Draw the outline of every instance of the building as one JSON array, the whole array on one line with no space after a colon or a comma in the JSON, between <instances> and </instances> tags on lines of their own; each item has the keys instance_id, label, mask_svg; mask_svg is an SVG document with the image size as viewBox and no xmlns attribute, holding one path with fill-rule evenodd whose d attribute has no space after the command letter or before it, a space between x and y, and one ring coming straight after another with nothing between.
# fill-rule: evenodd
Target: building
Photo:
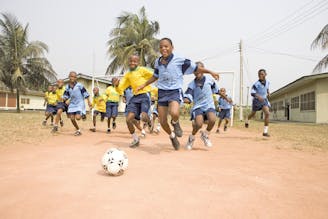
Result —
<instances>
[{"instance_id":1,"label":"building","mask_svg":"<svg viewBox=\"0 0 328 219\"><path fill-rule=\"evenodd\" d=\"M296 80L277 90L270 95L271 109L270 120L286 120L302 122L321 123L328 123L328 73L322 73L320 74L315 74L302 77Z\"/></svg>"}]
</instances>

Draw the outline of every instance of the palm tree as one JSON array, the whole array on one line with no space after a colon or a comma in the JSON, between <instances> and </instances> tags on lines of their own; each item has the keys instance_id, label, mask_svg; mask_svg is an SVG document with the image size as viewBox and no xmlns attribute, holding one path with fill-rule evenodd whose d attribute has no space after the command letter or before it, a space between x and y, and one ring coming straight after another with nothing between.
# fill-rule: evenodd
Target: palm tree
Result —
<instances>
[{"instance_id":1,"label":"palm tree","mask_svg":"<svg viewBox=\"0 0 328 219\"><path fill-rule=\"evenodd\" d=\"M27 88L40 89L47 84L56 80L56 74L49 62L44 56L45 52L49 52L47 45L39 41L28 42L28 24L24 27L19 23L15 16L3 12L0 22L0 79L12 92L16 89L17 108L17 112L20 112L19 99L20 91L25 92Z\"/></svg>"},{"instance_id":2,"label":"palm tree","mask_svg":"<svg viewBox=\"0 0 328 219\"><path fill-rule=\"evenodd\" d=\"M311 46L312 49L319 47L321 47L322 50L324 50L328 48L328 24L324 26L324 27L312 43ZM328 66L328 53L324 58L319 61L319 62L315 67L313 71L314 72L320 72Z\"/></svg>"},{"instance_id":3,"label":"palm tree","mask_svg":"<svg viewBox=\"0 0 328 219\"><path fill-rule=\"evenodd\" d=\"M138 12L138 14L134 14L127 12L123 12L122 15L117 18L117 26L119 27L113 29L110 34L110 38L107 43L108 47L108 52L111 62L107 69L106 74L113 74L120 69L123 73L127 68L127 59L130 55L134 54L138 54L140 57L140 64L146 66L151 66L153 65L158 54L159 40L153 37L159 33L159 23L155 21L149 21L146 15L144 6Z\"/></svg>"}]
</instances>

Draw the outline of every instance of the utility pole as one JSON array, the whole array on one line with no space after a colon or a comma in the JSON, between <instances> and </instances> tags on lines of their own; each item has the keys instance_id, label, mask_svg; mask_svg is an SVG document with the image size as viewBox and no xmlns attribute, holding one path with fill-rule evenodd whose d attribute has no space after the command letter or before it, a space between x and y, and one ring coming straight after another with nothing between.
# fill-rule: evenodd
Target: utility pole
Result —
<instances>
[{"instance_id":1,"label":"utility pole","mask_svg":"<svg viewBox=\"0 0 328 219\"><path fill-rule=\"evenodd\" d=\"M246 102L246 109L248 109L249 105L249 88L251 87L247 86L247 94L246 99L247 97Z\"/></svg>"},{"instance_id":2,"label":"utility pole","mask_svg":"<svg viewBox=\"0 0 328 219\"><path fill-rule=\"evenodd\" d=\"M243 121L243 47L242 40L240 40L239 48L240 56L240 96L239 100L240 98L239 104L240 102L240 108L239 113L240 111L239 117L240 121Z\"/></svg>"}]
</instances>

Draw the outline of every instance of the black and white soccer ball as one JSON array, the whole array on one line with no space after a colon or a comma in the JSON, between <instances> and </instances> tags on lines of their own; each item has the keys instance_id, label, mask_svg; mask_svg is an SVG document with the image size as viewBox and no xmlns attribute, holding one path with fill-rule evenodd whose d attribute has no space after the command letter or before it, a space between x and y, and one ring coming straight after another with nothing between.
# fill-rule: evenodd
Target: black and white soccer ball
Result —
<instances>
[{"instance_id":1,"label":"black and white soccer ball","mask_svg":"<svg viewBox=\"0 0 328 219\"><path fill-rule=\"evenodd\" d=\"M105 153L103 156L101 161L103 169L106 170L104 171L110 175L118 176L116 175L122 175L124 172L128 167L128 159L127 155L124 151L117 148L109 148Z\"/></svg>"}]
</instances>

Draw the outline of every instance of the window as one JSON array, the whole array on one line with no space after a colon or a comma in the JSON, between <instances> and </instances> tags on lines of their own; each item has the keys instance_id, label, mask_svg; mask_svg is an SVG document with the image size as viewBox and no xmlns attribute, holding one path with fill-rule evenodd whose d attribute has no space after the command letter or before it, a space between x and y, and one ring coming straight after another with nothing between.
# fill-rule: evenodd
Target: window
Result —
<instances>
[{"instance_id":1,"label":"window","mask_svg":"<svg viewBox=\"0 0 328 219\"><path fill-rule=\"evenodd\" d=\"M284 110L283 101L280 101L276 104L278 105L278 110Z\"/></svg>"},{"instance_id":2,"label":"window","mask_svg":"<svg viewBox=\"0 0 328 219\"><path fill-rule=\"evenodd\" d=\"M291 100L291 109L294 109L299 108L299 96L295 97L294 96Z\"/></svg>"},{"instance_id":3,"label":"window","mask_svg":"<svg viewBox=\"0 0 328 219\"><path fill-rule=\"evenodd\" d=\"M29 98L21 98L21 104L29 104L30 100Z\"/></svg>"},{"instance_id":4,"label":"window","mask_svg":"<svg viewBox=\"0 0 328 219\"><path fill-rule=\"evenodd\" d=\"M276 112L277 110L277 103L275 101L272 105L272 108L271 108L273 112Z\"/></svg>"},{"instance_id":5,"label":"window","mask_svg":"<svg viewBox=\"0 0 328 219\"><path fill-rule=\"evenodd\" d=\"M314 91L312 92L306 93L301 95L301 104L300 109L303 110L315 110L315 93Z\"/></svg>"}]
</instances>

